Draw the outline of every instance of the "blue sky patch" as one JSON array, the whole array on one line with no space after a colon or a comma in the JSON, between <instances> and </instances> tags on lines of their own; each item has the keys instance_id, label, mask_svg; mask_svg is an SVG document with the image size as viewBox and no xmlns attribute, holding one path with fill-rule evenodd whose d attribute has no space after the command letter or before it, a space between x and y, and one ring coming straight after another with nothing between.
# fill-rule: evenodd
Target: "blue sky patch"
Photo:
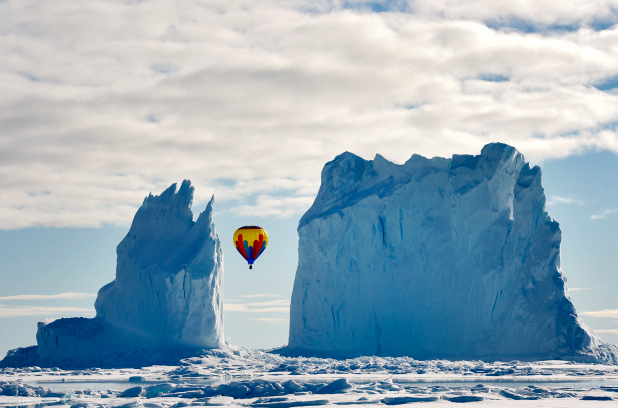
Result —
<instances>
[{"instance_id":1,"label":"blue sky patch","mask_svg":"<svg viewBox=\"0 0 618 408\"><path fill-rule=\"evenodd\" d=\"M149 67L155 72L161 74L169 74L178 70L169 63L161 63L159 64L153 64Z\"/></svg>"},{"instance_id":2,"label":"blue sky patch","mask_svg":"<svg viewBox=\"0 0 618 408\"><path fill-rule=\"evenodd\" d=\"M598 82L597 84L593 84L594 87L602 91L607 91L612 90L618 88L618 75L617 75L607 78L602 81Z\"/></svg>"},{"instance_id":3,"label":"blue sky patch","mask_svg":"<svg viewBox=\"0 0 618 408\"><path fill-rule=\"evenodd\" d=\"M577 21L566 23L556 23L548 25L543 24L533 21L513 16L505 17L500 17L484 21L484 24L491 29L500 30L504 29L517 31L524 33L539 33L545 35L557 33L562 33L575 32L583 27L587 27L596 31L600 31L612 28L618 23L618 13L614 12L611 14L600 18L596 18L589 22Z\"/></svg>"},{"instance_id":4,"label":"blue sky patch","mask_svg":"<svg viewBox=\"0 0 618 408\"><path fill-rule=\"evenodd\" d=\"M505 18L500 18L488 20L484 22L486 26L492 29L498 30L505 29L509 29L526 33L535 33L539 32L537 25L533 22L529 21L516 17L509 17Z\"/></svg>"},{"instance_id":5,"label":"blue sky patch","mask_svg":"<svg viewBox=\"0 0 618 408\"><path fill-rule=\"evenodd\" d=\"M221 185L228 187L233 187L237 182L237 180L233 179L220 178L220 179L215 180L215 182L216 184Z\"/></svg>"},{"instance_id":6,"label":"blue sky patch","mask_svg":"<svg viewBox=\"0 0 618 408\"><path fill-rule=\"evenodd\" d=\"M32 74L28 73L23 76L32 82L40 82L40 79L36 76Z\"/></svg>"},{"instance_id":7,"label":"blue sky patch","mask_svg":"<svg viewBox=\"0 0 618 408\"><path fill-rule=\"evenodd\" d=\"M498 74L481 74L478 78L484 81L495 82L506 82L510 80L510 78L509 77Z\"/></svg>"},{"instance_id":8,"label":"blue sky patch","mask_svg":"<svg viewBox=\"0 0 618 408\"><path fill-rule=\"evenodd\" d=\"M607 130L615 131L618 130L618 120L616 120L614 121L608 122L601 125L599 128L600 131Z\"/></svg>"},{"instance_id":9,"label":"blue sky patch","mask_svg":"<svg viewBox=\"0 0 618 408\"><path fill-rule=\"evenodd\" d=\"M342 7L346 9L365 11L369 11L377 13L388 12L410 12L409 6L406 1L396 0L384 0L382 1L347 1L343 2Z\"/></svg>"},{"instance_id":10,"label":"blue sky patch","mask_svg":"<svg viewBox=\"0 0 618 408\"><path fill-rule=\"evenodd\" d=\"M605 30L610 29L615 26L618 21L618 19L614 16L613 15L611 19L603 19L593 20L589 25L589 27L596 31L601 31Z\"/></svg>"},{"instance_id":11,"label":"blue sky patch","mask_svg":"<svg viewBox=\"0 0 618 408\"><path fill-rule=\"evenodd\" d=\"M506 18L500 18L484 21L485 25L491 29L500 30L505 29L529 34L536 33L546 35L556 33L574 32L580 29L582 25L580 23L560 24L545 25L532 21L516 17L508 17Z\"/></svg>"},{"instance_id":12,"label":"blue sky patch","mask_svg":"<svg viewBox=\"0 0 618 408\"><path fill-rule=\"evenodd\" d=\"M564 32L574 32L580 29L583 26L579 23L572 23L568 24L554 24L547 26L548 27L542 31L549 32L555 32L559 33Z\"/></svg>"},{"instance_id":13,"label":"blue sky patch","mask_svg":"<svg viewBox=\"0 0 618 408\"><path fill-rule=\"evenodd\" d=\"M609 14L594 18L589 24L589 27L597 31L601 31L609 29L616 25L618 22L618 10L612 8L612 12Z\"/></svg>"}]
</instances>

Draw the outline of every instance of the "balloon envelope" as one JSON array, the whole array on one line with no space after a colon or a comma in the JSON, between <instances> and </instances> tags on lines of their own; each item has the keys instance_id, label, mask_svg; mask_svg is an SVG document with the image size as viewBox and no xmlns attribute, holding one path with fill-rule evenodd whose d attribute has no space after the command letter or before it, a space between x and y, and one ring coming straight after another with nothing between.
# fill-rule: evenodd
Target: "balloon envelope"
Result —
<instances>
[{"instance_id":1,"label":"balloon envelope","mask_svg":"<svg viewBox=\"0 0 618 408\"><path fill-rule=\"evenodd\" d=\"M239 253L246 259L249 265L252 265L254 261L258 258L265 249L268 243L268 234L263 228L256 226L245 226L238 229L234 234L234 244Z\"/></svg>"}]
</instances>

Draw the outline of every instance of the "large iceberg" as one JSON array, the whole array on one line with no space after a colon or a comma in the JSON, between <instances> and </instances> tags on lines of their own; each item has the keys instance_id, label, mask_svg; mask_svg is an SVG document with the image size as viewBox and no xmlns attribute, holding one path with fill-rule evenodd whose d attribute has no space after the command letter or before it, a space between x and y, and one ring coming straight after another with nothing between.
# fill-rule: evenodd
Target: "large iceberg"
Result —
<instances>
[{"instance_id":1,"label":"large iceberg","mask_svg":"<svg viewBox=\"0 0 618 408\"><path fill-rule=\"evenodd\" d=\"M214 197L194 222L191 208L194 187L185 179L177 192L175 183L159 196L148 195L136 214L128 234L117 247L117 267L115 280L101 288L95 303L96 317L92 319L76 318L44 320L38 324L37 347L10 353L11 359L19 365L20 355L25 365L73 367L82 366L137 366L148 364L173 362L177 357L191 355L191 350L216 348L223 345L223 301L222 297L223 253L212 219Z\"/></svg>"},{"instance_id":2,"label":"large iceberg","mask_svg":"<svg viewBox=\"0 0 618 408\"><path fill-rule=\"evenodd\" d=\"M419 359L570 359L594 361L617 361L617 348L602 341L579 318L568 296L565 276L560 268L561 229L545 210L545 199L539 166L531 167L516 149L504 144L487 144L479 155L454 155L451 159L414 155L402 166L378 156L371 162L346 152L325 165L321 177L321 186L315 201L299 222L299 260L291 302L288 353L328 355L339 357L364 355L409 356Z\"/></svg>"}]
</instances>

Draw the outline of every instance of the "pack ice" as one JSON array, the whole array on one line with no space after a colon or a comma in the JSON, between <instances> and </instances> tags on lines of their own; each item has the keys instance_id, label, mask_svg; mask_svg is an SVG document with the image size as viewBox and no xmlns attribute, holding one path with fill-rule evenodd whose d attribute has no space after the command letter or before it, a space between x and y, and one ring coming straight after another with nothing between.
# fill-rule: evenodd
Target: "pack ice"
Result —
<instances>
[{"instance_id":1,"label":"pack ice","mask_svg":"<svg viewBox=\"0 0 618 408\"><path fill-rule=\"evenodd\" d=\"M478 155L453 155L452 159L414 155L403 165L394 164L378 154L372 162L346 152L325 165L321 177L321 186L315 201L299 222L299 260L291 302L288 352L343 357L364 355L409 356L418 359L573 359L583 361L617 361L618 348L601 340L578 317L568 295L565 276L560 268L561 229L545 210L545 199L539 166L531 167L516 149L507 144L487 144Z\"/></svg>"},{"instance_id":2,"label":"pack ice","mask_svg":"<svg viewBox=\"0 0 618 408\"><path fill-rule=\"evenodd\" d=\"M30 365L55 366L125 366L164 362L166 357L174 357L174 353L153 353L153 350L217 348L223 344L222 288L223 268L223 253L212 219L214 197L194 222L191 208L194 189L186 179L177 191L175 183L159 196L149 195L138 210L128 233L117 247L117 267L115 280L100 289L95 303L96 315L95 319L75 318L41 321L38 326L36 350L30 350Z\"/></svg>"}]
</instances>

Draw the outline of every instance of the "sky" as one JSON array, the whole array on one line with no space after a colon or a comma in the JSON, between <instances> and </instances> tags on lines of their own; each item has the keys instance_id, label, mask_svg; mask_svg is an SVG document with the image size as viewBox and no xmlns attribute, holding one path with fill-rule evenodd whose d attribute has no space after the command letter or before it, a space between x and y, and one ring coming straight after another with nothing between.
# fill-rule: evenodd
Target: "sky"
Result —
<instances>
[{"instance_id":1,"label":"sky","mask_svg":"<svg viewBox=\"0 0 618 408\"><path fill-rule=\"evenodd\" d=\"M479 153L483 144L500 141L517 147L531 163L541 165L550 215L560 222L563 234L562 266L569 280L570 295L583 319L604 338L618 344L618 305L610 293L617 283L615 247L618 218L618 134L618 0L611 1L443 1L213 0L100 0L68 1L0 0L0 329L0 354L13 347L35 344L36 322L44 317L91 316L96 291L114 278L115 251L145 195L159 193L174 182L190 179L195 187L195 215L215 196L215 223L225 250L225 329L230 341L249 347L272 348L287 342L288 307L297 259L296 224L317 193L322 165L346 150L370 160L378 153L401 164L415 153L429 157ZM251 273L234 252L230 237L238 226L257 223L268 230L272 242Z\"/></svg>"}]
</instances>

